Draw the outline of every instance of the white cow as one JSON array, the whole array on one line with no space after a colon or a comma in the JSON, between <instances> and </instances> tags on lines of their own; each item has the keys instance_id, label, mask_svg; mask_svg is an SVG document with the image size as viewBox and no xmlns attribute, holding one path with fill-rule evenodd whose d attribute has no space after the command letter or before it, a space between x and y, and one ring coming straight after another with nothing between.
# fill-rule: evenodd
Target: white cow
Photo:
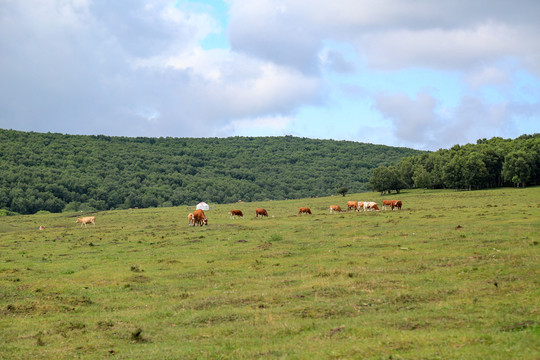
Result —
<instances>
[{"instance_id":1,"label":"white cow","mask_svg":"<svg viewBox=\"0 0 540 360\"><path fill-rule=\"evenodd\" d=\"M376 203L374 202L364 202L364 206L363 207L364 211L370 211L374 210L379 211L379 209Z\"/></svg>"}]
</instances>

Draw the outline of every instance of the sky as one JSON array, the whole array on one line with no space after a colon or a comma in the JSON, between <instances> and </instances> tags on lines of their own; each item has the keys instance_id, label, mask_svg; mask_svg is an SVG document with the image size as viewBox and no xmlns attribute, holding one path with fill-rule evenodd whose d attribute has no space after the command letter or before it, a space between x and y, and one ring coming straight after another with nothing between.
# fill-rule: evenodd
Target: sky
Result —
<instances>
[{"instance_id":1,"label":"sky","mask_svg":"<svg viewBox=\"0 0 540 360\"><path fill-rule=\"evenodd\" d=\"M536 0L379 0L173 0L0 0L0 128L27 131L93 135L163 137L293 136L352 141L433 150L495 137L511 138L540 131L540 1Z\"/></svg>"}]
</instances>

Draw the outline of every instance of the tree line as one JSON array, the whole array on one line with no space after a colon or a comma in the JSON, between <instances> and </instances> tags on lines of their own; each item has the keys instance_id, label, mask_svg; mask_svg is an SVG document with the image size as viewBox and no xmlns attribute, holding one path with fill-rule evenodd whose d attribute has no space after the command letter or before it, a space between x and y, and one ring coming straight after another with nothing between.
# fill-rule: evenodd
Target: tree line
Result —
<instances>
[{"instance_id":1,"label":"tree line","mask_svg":"<svg viewBox=\"0 0 540 360\"><path fill-rule=\"evenodd\" d=\"M372 168L397 164L402 158L424 153L417 150L345 141L319 140L286 136L279 137L165 138L90 136L27 132L0 129L0 209L21 214L31 214L41 211L57 212L68 211L85 211L165 206L193 205L201 201L220 203L295 198L335 195L337 189L345 186L352 192L367 191Z\"/></svg>"},{"instance_id":2,"label":"tree line","mask_svg":"<svg viewBox=\"0 0 540 360\"><path fill-rule=\"evenodd\" d=\"M515 139L504 139L499 137L478 140L476 144L456 145L449 149L441 149L435 152L419 154L404 158L394 165L383 165L373 169L369 184L372 190L383 192L399 191L408 188L444 188L460 190L471 190L507 186L523 187L540 184L540 133L531 135L523 135Z\"/></svg>"}]
</instances>

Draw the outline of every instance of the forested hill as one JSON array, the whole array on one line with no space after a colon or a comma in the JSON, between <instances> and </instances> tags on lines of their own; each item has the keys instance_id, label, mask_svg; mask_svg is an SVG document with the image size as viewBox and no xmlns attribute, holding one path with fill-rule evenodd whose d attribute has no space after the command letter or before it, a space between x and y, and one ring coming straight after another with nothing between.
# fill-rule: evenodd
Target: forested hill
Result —
<instances>
[{"instance_id":1,"label":"forested hill","mask_svg":"<svg viewBox=\"0 0 540 360\"><path fill-rule=\"evenodd\" d=\"M291 137L173 138L138 138L70 135L13 131L0 129L0 208L23 214L30 214L42 210L54 212L73 210L104 210L118 208L192 205L200 201L216 203L294 198L335 194L338 188L347 187L351 193L367 190L372 169L382 165L396 164L401 158L422 153L416 150L345 141L319 140Z\"/></svg>"},{"instance_id":2,"label":"forested hill","mask_svg":"<svg viewBox=\"0 0 540 360\"><path fill-rule=\"evenodd\" d=\"M381 166L373 170L373 174L370 180L370 187L375 190L383 192L409 188L443 188L466 189L470 190L503 186L512 186L522 187L540 184L540 134L536 133L531 135L524 134L514 139L505 139L498 137L487 139L479 139L476 144L456 145L449 149L443 149L433 152L402 159L397 166Z\"/></svg>"}]
</instances>

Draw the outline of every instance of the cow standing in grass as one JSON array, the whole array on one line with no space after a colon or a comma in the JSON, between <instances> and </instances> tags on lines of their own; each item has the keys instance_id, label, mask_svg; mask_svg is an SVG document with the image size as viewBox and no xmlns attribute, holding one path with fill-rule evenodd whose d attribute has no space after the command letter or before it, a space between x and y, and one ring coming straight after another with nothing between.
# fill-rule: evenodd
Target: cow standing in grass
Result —
<instances>
[{"instance_id":1,"label":"cow standing in grass","mask_svg":"<svg viewBox=\"0 0 540 360\"><path fill-rule=\"evenodd\" d=\"M330 209L330 213L333 213L334 211L338 212L342 212L341 208L337 205L331 205L329 209Z\"/></svg>"},{"instance_id":2,"label":"cow standing in grass","mask_svg":"<svg viewBox=\"0 0 540 360\"><path fill-rule=\"evenodd\" d=\"M364 206L363 207L364 211L370 211L374 210L379 211L379 209L376 203L374 202L364 202Z\"/></svg>"},{"instance_id":3,"label":"cow standing in grass","mask_svg":"<svg viewBox=\"0 0 540 360\"><path fill-rule=\"evenodd\" d=\"M393 200L391 205L391 209L393 210L397 208L399 210L401 210L402 205L402 201L400 200Z\"/></svg>"},{"instance_id":4,"label":"cow standing in grass","mask_svg":"<svg viewBox=\"0 0 540 360\"><path fill-rule=\"evenodd\" d=\"M208 220L203 210L199 209L198 209L194 211L193 215L194 221L194 225L197 226L201 226L206 225L208 224Z\"/></svg>"},{"instance_id":5,"label":"cow standing in grass","mask_svg":"<svg viewBox=\"0 0 540 360\"><path fill-rule=\"evenodd\" d=\"M231 210L229 213L231 219L234 219L235 217L244 218L244 216L241 210Z\"/></svg>"},{"instance_id":6,"label":"cow standing in grass","mask_svg":"<svg viewBox=\"0 0 540 360\"><path fill-rule=\"evenodd\" d=\"M394 200L383 200L382 203L382 209L385 210L387 206L391 208L392 208L392 204Z\"/></svg>"},{"instance_id":7,"label":"cow standing in grass","mask_svg":"<svg viewBox=\"0 0 540 360\"><path fill-rule=\"evenodd\" d=\"M299 210L298 215L303 214L301 213L312 214L310 208L306 207L301 207Z\"/></svg>"},{"instance_id":8,"label":"cow standing in grass","mask_svg":"<svg viewBox=\"0 0 540 360\"><path fill-rule=\"evenodd\" d=\"M78 218L76 221L76 223L81 223L81 227L86 227L88 223L92 223L95 227L96 221L96 217L94 216L90 217L86 217Z\"/></svg>"},{"instance_id":9,"label":"cow standing in grass","mask_svg":"<svg viewBox=\"0 0 540 360\"><path fill-rule=\"evenodd\" d=\"M263 218L264 216L268 217L268 214L266 210L262 208L257 208L256 211L256 216L257 218L260 214Z\"/></svg>"}]
</instances>

